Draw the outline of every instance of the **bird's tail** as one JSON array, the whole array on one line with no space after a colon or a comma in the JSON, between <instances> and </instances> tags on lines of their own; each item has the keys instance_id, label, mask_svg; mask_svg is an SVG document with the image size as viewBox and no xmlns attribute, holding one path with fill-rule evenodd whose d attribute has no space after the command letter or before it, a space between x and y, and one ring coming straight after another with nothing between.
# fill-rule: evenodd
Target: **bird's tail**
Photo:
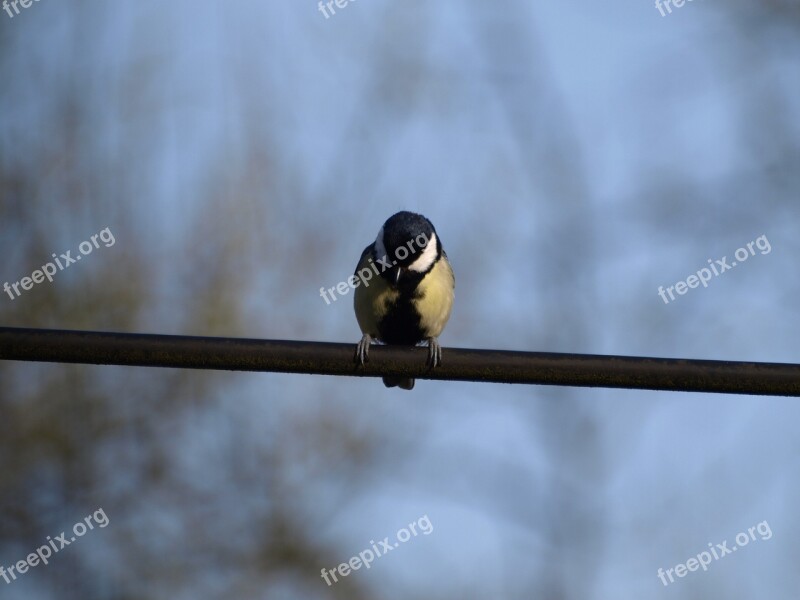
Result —
<instances>
[{"instance_id":1,"label":"bird's tail","mask_svg":"<svg viewBox=\"0 0 800 600\"><path fill-rule=\"evenodd\" d=\"M415 384L415 380L410 378L394 377L383 377L383 381L384 385L388 388L395 387L399 387L405 390L412 390Z\"/></svg>"}]
</instances>

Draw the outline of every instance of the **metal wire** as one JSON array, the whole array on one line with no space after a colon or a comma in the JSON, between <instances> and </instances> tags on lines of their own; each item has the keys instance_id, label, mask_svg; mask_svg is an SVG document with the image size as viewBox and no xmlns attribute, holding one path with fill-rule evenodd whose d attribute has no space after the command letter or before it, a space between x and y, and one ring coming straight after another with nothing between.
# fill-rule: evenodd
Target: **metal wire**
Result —
<instances>
[{"instance_id":1,"label":"metal wire","mask_svg":"<svg viewBox=\"0 0 800 600\"><path fill-rule=\"evenodd\" d=\"M258 371L367 377L400 376L422 379L683 391L744 394L800 396L800 365L784 364L527 352L447 348L443 349L443 364L435 369L426 367L427 349L381 346L371 347L368 363L363 368L354 363L355 344L141 334L13 328L0 328L0 359L7 360L246 371Z\"/></svg>"}]
</instances>

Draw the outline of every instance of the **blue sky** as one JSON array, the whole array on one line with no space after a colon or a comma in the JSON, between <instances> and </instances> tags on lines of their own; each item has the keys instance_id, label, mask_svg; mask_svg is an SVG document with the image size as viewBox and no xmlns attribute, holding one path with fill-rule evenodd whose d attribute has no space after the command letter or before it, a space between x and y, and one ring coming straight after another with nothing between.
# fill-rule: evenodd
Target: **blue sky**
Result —
<instances>
[{"instance_id":1,"label":"blue sky","mask_svg":"<svg viewBox=\"0 0 800 600\"><path fill-rule=\"evenodd\" d=\"M86 233L122 226L118 202L131 203L133 238L116 240L119 253L165 261L159 281L152 281L150 331L190 334L179 320L181 284L202 268L198 221L264 220L256 240L266 250L229 263L239 277L247 337L356 342L359 337L349 297L327 306L317 293L350 275L361 251L391 214L403 208L425 213L435 224L457 274L456 310L441 342L448 346L797 363L797 174L800 115L796 18L759 18L758 8L696 0L662 18L652 3L400 2L357 0L326 21L313 2L242 1L226 4L202 2L90 4L78 12L63 4L40 2L12 20L0 13L0 34L10 39L0 129L1 161L13 166L53 144L51 93L75 81L90 121L77 133L83 149L73 168L107 174L108 210L90 210L71 198L58 170L42 172L37 194L43 205L29 231L0 231L24 240L42 227L56 251L86 239L83 229L59 223L58 210L85 212ZM529 591L572 598L706 597L778 597L798 585L793 560L797 547L797 403L786 399L595 389L565 389L419 381L412 395L384 389L377 380L241 374L223 395L237 398L224 417L247 429L236 434L220 426L216 414L191 426L198 440L239 436L248 443L276 427L275 417L309 419L327 409L362 430L392 437L404 455L384 457L381 475L337 509L335 521L319 523L319 535L342 550L325 565L330 567L426 513L435 530L358 574L381 598L433 589L469 597L524 597ZM775 535L664 588L655 574L766 519ZM656 293L764 234L772 248L666 306ZM310 522L318 523L313 501L348 493L336 480L307 481L297 467ZM20 252L2 281L14 279L39 259ZM211 188L219 197L212 210L198 199Z\"/></svg>"}]
</instances>

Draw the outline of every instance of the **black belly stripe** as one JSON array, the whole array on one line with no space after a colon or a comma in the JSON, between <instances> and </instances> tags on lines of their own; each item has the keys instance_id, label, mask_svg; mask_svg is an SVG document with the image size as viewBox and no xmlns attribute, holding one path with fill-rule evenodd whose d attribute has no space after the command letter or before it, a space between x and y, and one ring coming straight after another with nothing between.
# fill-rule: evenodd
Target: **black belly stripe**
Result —
<instances>
[{"instance_id":1,"label":"black belly stripe","mask_svg":"<svg viewBox=\"0 0 800 600\"><path fill-rule=\"evenodd\" d=\"M421 329L420 317L411 300L417 295L413 292L401 290L401 294L397 302L391 306L379 324L380 339L387 344L408 345L415 345L427 337Z\"/></svg>"}]
</instances>

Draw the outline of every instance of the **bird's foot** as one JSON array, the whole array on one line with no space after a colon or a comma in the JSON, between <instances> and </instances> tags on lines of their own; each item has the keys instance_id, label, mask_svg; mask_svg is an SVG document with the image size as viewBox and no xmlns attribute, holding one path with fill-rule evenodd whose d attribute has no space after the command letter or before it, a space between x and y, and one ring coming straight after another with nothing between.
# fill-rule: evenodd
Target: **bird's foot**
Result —
<instances>
[{"instance_id":1,"label":"bird's foot","mask_svg":"<svg viewBox=\"0 0 800 600\"><path fill-rule=\"evenodd\" d=\"M432 368L440 366L442 361L442 349L437 338L433 337L428 339L428 352L427 365Z\"/></svg>"},{"instance_id":2,"label":"bird's foot","mask_svg":"<svg viewBox=\"0 0 800 600\"><path fill-rule=\"evenodd\" d=\"M354 359L358 364L362 366L368 361L369 349L372 339L370 335L365 333L360 340L357 345Z\"/></svg>"}]
</instances>

